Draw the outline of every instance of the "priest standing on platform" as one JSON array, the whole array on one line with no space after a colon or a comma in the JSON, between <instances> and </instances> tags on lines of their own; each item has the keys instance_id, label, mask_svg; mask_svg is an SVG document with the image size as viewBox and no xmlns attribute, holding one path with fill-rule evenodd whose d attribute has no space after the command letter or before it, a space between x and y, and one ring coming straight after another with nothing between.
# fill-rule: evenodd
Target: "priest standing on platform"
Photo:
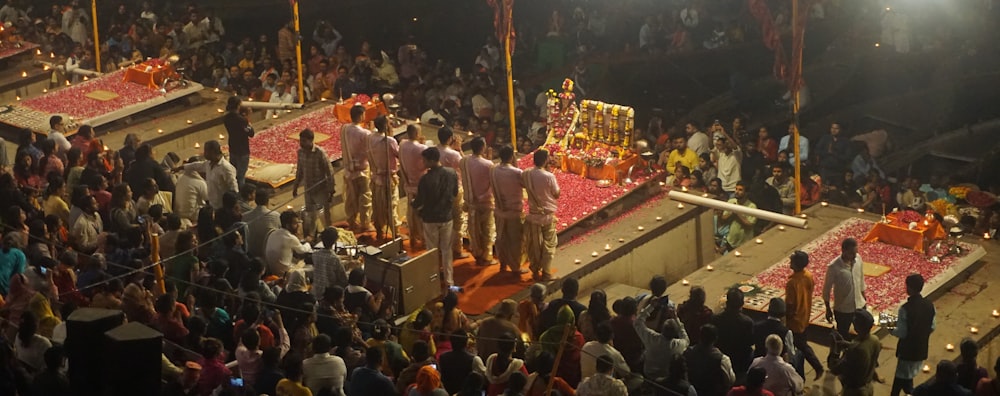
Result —
<instances>
[{"instance_id":1,"label":"priest standing on platform","mask_svg":"<svg viewBox=\"0 0 1000 396\"><path fill-rule=\"evenodd\" d=\"M524 171L522 175L524 185L527 191L529 207L529 212L526 218L527 233L526 238L526 246L528 258L534 279L538 281L549 281L555 279L551 274L550 267L558 242L555 226L557 220L554 215L557 209L557 200L560 194L560 190L554 175L547 170L549 159L549 154L547 150L539 149L533 155L534 168Z\"/></svg>"},{"instance_id":2,"label":"priest standing on platform","mask_svg":"<svg viewBox=\"0 0 1000 396\"><path fill-rule=\"evenodd\" d=\"M507 144L499 150L500 164L494 167L490 173L491 186L495 201L495 209L494 213L496 234L496 249L499 259L501 272L510 271L519 277L529 270L520 268L524 258L523 235L523 193L522 170L513 165L514 149Z\"/></svg>"},{"instance_id":3,"label":"priest standing on platform","mask_svg":"<svg viewBox=\"0 0 1000 396\"><path fill-rule=\"evenodd\" d=\"M464 193L465 209L468 213L468 224L467 228L470 239L470 250L478 265L485 266L496 264L493 255L493 241L494 223L493 212L494 206L492 190L490 182L490 175L493 162L487 158L486 140L481 137L476 137L470 142L472 154L462 159L460 165Z\"/></svg>"},{"instance_id":4,"label":"priest standing on platform","mask_svg":"<svg viewBox=\"0 0 1000 396\"><path fill-rule=\"evenodd\" d=\"M461 179L460 163L462 156L460 151L462 142L460 137L454 134L451 128L446 126L438 129L438 135L440 146L440 161L441 165L450 168L456 172L457 176ZM470 256L462 252L463 245L461 231L463 223L462 215L464 203L463 196L462 185L458 184L459 191L457 196L453 202L452 223L452 251L455 259L463 259Z\"/></svg>"},{"instance_id":5,"label":"priest standing on platform","mask_svg":"<svg viewBox=\"0 0 1000 396\"><path fill-rule=\"evenodd\" d=\"M458 196L458 178L454 170L441 165L440 161L441 157L438 148L433 147L423 150L422 155L427 172L420 179L416 194L412 201L411 206L416 208L423 222L427 249L438 248L441 260L441 266L445 282L450 289L454 287L452 260L452 209L455 201Z\"/></svg>"},{"instance_id":6,"label":"priest standing on platform","mask_svg":"<svg viewBox=\"0 0 1000 396\"><path fill-rule=\"evenodd\" d=\"M245 176L248 170L250 156L249 139L255 136L255 132L247 117L242 114L241 99L237 96L230 96L227 101L226 110L223 121L227 132L230 144L230 159L236 170L236 177L238 185L241 186L245 183Z\"/></svg>"},{"instance_id":7,"label":"priest standing on platform","mask_svg":"<svg viewBox=\"0 0 1000 396\"><path fill-rule=\"evenodd\" d=\"M377 132L368 136L368 152L371 169L371 187L373 199L372 219L376 230L376 240L383 240L386 236L395 237L398 233L398 221L397 208L399 180L397 174L399 163L398 159L400 150L398 143L391 134L386 117L380 116L373 121Z\"/></svg>"},{"instance_id":8,"label":"priest standing on platform","mask_svg":"<svg viewBox=\"0 0 1000 396\"><path fill-rule=\"evenodd\" d=\"M369 165L367 151L367 139L371 132L361 126L365 111L364 106L353 106L350 111L352 123L341 128L341 147L345 172L345 210L348 224L351 229L364 232L373 230L370 221L372 210L372 193L370 189Z\"/></svg>"},{"instance_id":9,"label":"priest standing on platform","mask_svg":"<svg viewBox=\"0 0 1000 396\"><path fill-rule=\"evenodd\" d=\"M426 170L421 154L428 147L423 144L424 138L421 133L421 127L415 124L407 125L406 136L399 145L399 151L400 165L403 176L403 188L406 194L408 205L406 213L406 221L409 231L410 245L411 249L424 246L423 224L416 208L412 206L412 199L416 195L419 182Z\"/></svg>"}]
</instances>

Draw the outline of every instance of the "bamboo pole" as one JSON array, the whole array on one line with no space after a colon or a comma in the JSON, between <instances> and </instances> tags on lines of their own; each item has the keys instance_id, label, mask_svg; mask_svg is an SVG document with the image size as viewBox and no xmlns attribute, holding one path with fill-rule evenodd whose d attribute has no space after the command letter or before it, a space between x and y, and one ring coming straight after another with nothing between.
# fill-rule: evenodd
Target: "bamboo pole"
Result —
<instances>
[{"instance_id":1,"label":"bamboo pole","mask_svg":"<svg viewBox=\"0 0 1000 396\"><path fill-rule=\"evenodd\" d=\"M681 202L706 207L713 209L733 212L744 215L753 216L759 219L786 225L799 228L804 228L807 224L807 219L799 217L791 216L755 208L751 208L744 206L689 193L673 190L668 193L668 198Z\"/></svg>"},{"instance_id":2,"label":"bamboo pole","mask_svg":"<svg viewBox=\"0 0 1000 396\"><path fill-rule=\"evenodd\" d=\"M517 139L515 121L515 101L512 72L512 64L511 39L513 26L512 21L512 6L509 7L504 4L505 20L506 28L504 40L505 53L506 57L506 73L508 100L509 124L511 139L511 145L517 153ZM503 0L505 4L514 0Z\"/></svg>"},{"instance_id":3,"label":"bamboo pole","mask_svg":"<svg viewBox=\"0 0 1000 396\"><path fill-rule=\"evenodd\" d=\"M293 0L293 16L296 39L297 74L298 84L298 100L299 104L304 104L304 88L303 71L301 33L300 29L299 6L298 0Z\"/></svg>"},{"instance_id":4,"label":"bamboo pole","mask_svg":"<svg viewBox=\"0 0 1000 396\"><path fill-rule=\"evenodd\" d=\"M91 9L92 13L93 30L95 50L95 59L96 65L95 70L100 73L102 70L101 57L101 53L98 24L97 11L97 0L92 0L92 5Z\"/></svg>"},{"instance_id":5,"label":"bamboo pole","mask_svg":"<svg viewBox=\"0 0 1000 396\"><path fill-rule=\"evenodd\" d=\"M573 324L566 324L565 327L563 336L560 342L559 348L553 362L552 370L550 373L549 379L546 386L546 389L543 395L551 395L554 385L557 371L562 357L564 353L570 336L575 332Z\"/></svg>"},{"instance_id":6,"label":"bamboo pole","mask_svg":"<svg viewBox=\"0 0 1000 396\"><path fill-rule=\"evenodd\" d=\"M799 0L792 0L792 30L793 38L792 42L793 50L793 59L796 59L798 63L793 69L792 82L791 86L792 90L791 94L793 101L792 107L793 117L792 123L793 127L793 146L795 163L794 168L795 207L794 214L801 214L801 208L802 196L801 185L802 181L801 176L801 164L799 118L800 93L801 67L801 57L802 46L797 44L800 37L804 32L799 33L797 26L799 20L798 11Z\"/></svg>"},{"instance_id":7,"label":"bamboo pole","mask_svg":"<svg viewBox=\"0 0 1000 396\"><path fill-rule=\"evenodd\" d=\"M151 261L157 264L153 267L156 284L156 288L157 296L165 294L165 283L163 265L160 261L160 250L159 248L160 236L156 234L150 234L151 256Z\"/></svg>"}]
</instances>

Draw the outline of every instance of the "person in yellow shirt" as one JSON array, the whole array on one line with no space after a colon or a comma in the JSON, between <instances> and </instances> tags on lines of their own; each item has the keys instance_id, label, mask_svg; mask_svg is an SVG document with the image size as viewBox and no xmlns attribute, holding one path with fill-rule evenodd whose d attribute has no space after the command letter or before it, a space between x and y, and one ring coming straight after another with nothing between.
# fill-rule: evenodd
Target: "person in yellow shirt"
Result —
<instances>
[{"instance_id":1,"label":"person in yellow shirt","mask_svg":"<svg viewBox=\"0 0 1000 396\"><path fill-rule=\"evenodd\" d=\"M275 391L275 396L312 396L312 392L302 382L303 377L302 364L302 359L293 356L290 360L285 370L286 378L279 381L276 386Z\"/></svg>"},{"instance_id":2,"label":"person in yellow shirt","mask_svg":"<svg viewBox=\"0 0 1000 396\"><path fill-rule=\"evenodd\" d=\"M661 165L665 168L667 172L672 174L676 165L678 162L687 167L689 170L698 168L698 156L695 151L688 149L686 139L681 136L678 137L674 138L674 145L675 149L671 151L667 158L666 163L662 163L662 156L661 159Z\"/></svg>"},{"instance_id":3,"label":"person in yellow shirt","mask_svg":"<svg viewBox=\"0 0 1000 396\"><path fill-rule=\"evenodd\" d=\"M807 253L797 250L790 257L790 266L793 272L786 284L786 325L792 333L795 348L803 352L803 356L816 372L815 380L821 378L824 372L822 364L807 341L805 332L809 324L812 308L813 293L815 285L812 273L806 268L809 263L809 257Z\"/></svg>"}]
</instances>

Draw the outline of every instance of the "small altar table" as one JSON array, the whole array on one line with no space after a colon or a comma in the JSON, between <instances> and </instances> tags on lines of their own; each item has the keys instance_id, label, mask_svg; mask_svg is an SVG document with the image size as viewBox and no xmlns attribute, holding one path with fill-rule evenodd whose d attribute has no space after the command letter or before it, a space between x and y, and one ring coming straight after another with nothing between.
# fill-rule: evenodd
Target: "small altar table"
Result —
<instances>
[{"instance_id":1,"label":"small altar table","mask_svg":"<svg viewBox=\"0 0 1000 396\"><path fill-rule=\"evenodd\" d=\"M589 166L581 159L569 156L562 156L561 165L562 170L576 174L595 180L609 180L614 183L618 183L621 176L628 172L628 169L634 165L638 165L641 159L638 155L633 154L628 157L614 164L607 164L597 167Z\"/></svg>"},{"instance_id":2,"label":"small altar table","mask_svg":"<svg viewBox=\"0 0 1000 396\"><path fill-rule=\"evenodd\" d=\"M160 84L168 77L174 74L173 66L169 65L152 64L145 62L130 67L125 70L123 81L127 82L131 82L146 86L152 89L158 89ZM146 71L147 68L151 68L151 71Z\"/></svg>"},{"instance_id":3,"label":"small altar table","mask_svg":"<svg viewBox=\"0 0 1000 396\"><path fill-rule=\"evenodd\" d=\"M879 241L898 246L909 248L922 253L925 251L925 244L932 240L944 239L948 236L941 224L937 221L933 219L918 222L914 229L909 229L909 225L904 223L898 219L897 215L894 213L886 216L888 223L879 222L875 224L869 233L864 237L863 242L870 242Z\"/></svg>"},{"instance_id":4,"label":"small altar table","mask_svg":"<svg viewBox=\"0 0 1000 396\"><path fill-rule=\"evenodd\" d=\"M383 101L379 101L377 102L369 102L363 105L365 108L365 112L363 122L370 122L381 115L387 115L389 114ZM335 103L334 113L338 121L345 123L351 123L350 111L354 104L353 102Z\"/></svg>"}]
</instances>

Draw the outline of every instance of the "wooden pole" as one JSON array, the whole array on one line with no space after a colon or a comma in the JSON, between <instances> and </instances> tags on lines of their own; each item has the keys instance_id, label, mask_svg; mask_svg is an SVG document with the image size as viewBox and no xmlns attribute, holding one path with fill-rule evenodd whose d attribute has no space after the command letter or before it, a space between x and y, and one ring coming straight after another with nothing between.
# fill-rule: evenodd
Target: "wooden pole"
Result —
<instances>
[{"instance_id":1,"label":"wooden pole","mask_svg":"<svg viewBox=\"0 0 1000 396\"><path fill-rule=\"evenodd\" d=\"M296 39L297 74L298 84L298 100L299 104L304 104L304 86L303 73L302 50L300 25L299 10L299 5L298 0L293 0L293 16Z\"/></svg>"},{"instance_id":2,"label":"wooden pole","mask_svg":"<svg viewBox=\"0 0 1000 396\"><path fill-rule=\"evenodd\" d=\"M798 21L798 11L799 0L792 0L792 9L793 57L798 64L792 71L792 81L791 86L792 90L791 94L793 102L792 106L793 118L792 123L793 131L794 169L795 206L794 211L795 214L801 214L801 208L802 196L801 185L802 181L801 176L801 157L799 141L800 141L799 120L800 91L801 67L801 57L802 45L796 46L800 33L797 27Z\"/></svg>"},{"instance_id":3,"label":"wooden pole","mask_svg":"<svg viewBox=\"0 0 1000 396\"><path fill-rule=\"evenodd\" d=\"M100 43L99 34L97 12L97 0L92 0L92 5L91 9L92 13L93 31L95 51L95 60L96 64L95 69L98 72L102 72L101 53L101 47Z\"/></svg>"},{"instance_id":4,"label":"wooden pole","mask_svg":"<svg viewBox=\"0 0 1000 396\"><path fill-rule=\"evenodd\" d=\"M150 234L151 258L152 262L157 263L153 267L156 283L156 287L155 291L157 296L165 294L165 283L163 266L160 262L160 250L159 248L160 236L156 234Z\"/></svg>"},{"instance_id":5,"label":"wooden pole","mask_svg":"<svg viewBox=\"0 0 1000 396\"><path fill-rule=\"evenodd\" d=\"M511 39L513 26L512 21L512 7L505 4L514 0L504 0L504 7L506 30L505 32L504 43L506 59L506 73L508 97L509 125L511 138L511 145L517 153L517 139L515 121L515 100L512 73L512 64Z\"/></svg>"},{"instance_id":6,"label":"wooden pole","mask_svg":"<svg viewBox=\"0 0 1000 396\"><path fill-rule=\"evenodd\" d=\"M570 336L574 333L574 324L566 324L565 327L563 336L560 342L559 348L555 357L550 375L549 380L546 386L546 389L543 395L550 395L553 389L557 371L562 357L563 355Z\"/></svg>"}]
</instances>

